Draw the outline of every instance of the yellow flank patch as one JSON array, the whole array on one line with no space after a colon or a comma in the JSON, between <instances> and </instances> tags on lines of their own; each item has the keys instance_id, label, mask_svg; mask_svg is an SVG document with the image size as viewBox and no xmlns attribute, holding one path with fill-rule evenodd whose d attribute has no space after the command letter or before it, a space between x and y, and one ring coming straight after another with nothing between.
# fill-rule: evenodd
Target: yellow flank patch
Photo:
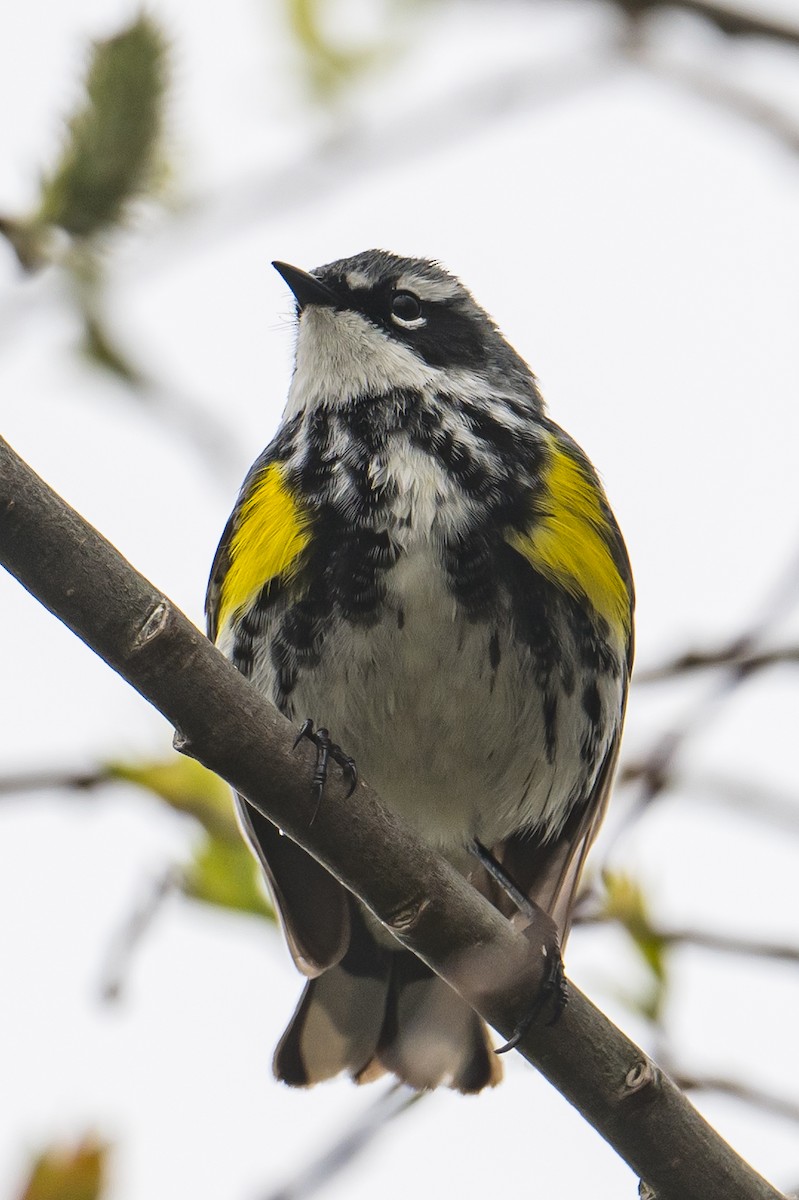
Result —
<instances>
[{"instance_id":1,"label":"yellow flank patch","mask_svg":"<svg viewBox=\"0 0 799 1200\"><path fill-rule=\"evenodd\" d=\"M221 586L217 628L221 630L247 608L267 584L276 580L289 580L296 574L302 553L310 540L309 517L285 483L281 464L273 461L256 479L242 502L228 548L229 566Z\"/></svg>"},{"instance_id":2,"label":"yellow flank patch","mask_svg":"<svg viewBox=\"0 0 799 1200\"><path fill-rule=\"evenodd\" d=\"M513 532L508 537L509 543L524 556L539 573L573 596L587 598L595 610L621 636L629 635L631 624L630 599L627 586L614 560L610 547L614 532L602 507L602 495L597 484L586 473L579 463L554 437L549 437L549 459L544 471L540 497L535 506L536 522L527 533Z\"/></svg>"}]
</instances>

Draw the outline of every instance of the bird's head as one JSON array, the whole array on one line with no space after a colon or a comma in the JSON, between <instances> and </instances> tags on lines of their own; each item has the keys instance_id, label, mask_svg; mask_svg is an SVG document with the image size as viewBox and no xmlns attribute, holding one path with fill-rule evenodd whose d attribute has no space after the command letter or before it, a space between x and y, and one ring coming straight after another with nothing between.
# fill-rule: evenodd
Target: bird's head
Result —
<instances>
[{"instance_id":1,"label":"bird's head","mask_svg":"<svg viewBox=\"0 0 799 1200\"><path fill-rule=\"evenodd\" d=\"M307 272L283 262L273 263L292 291L297 302L298 334L295 374L289 404L293 411L322 404L333 408L368 395L377 397L398 388L508 392L527 394L537 406L539 399L533 374L500 333L489 315L477 305L465 286L434 261L401 257L382 250L370 250Z\"/></svg>"}]
</instances>

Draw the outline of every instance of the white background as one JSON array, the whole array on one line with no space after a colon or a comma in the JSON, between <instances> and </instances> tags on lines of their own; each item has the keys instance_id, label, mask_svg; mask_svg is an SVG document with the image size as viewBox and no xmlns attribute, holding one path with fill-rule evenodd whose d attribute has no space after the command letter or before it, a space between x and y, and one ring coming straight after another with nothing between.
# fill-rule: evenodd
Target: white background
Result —
<instances>
[{"instance_id":1,"label":"white background","mask_svg":"<svg viewBox=\"0 0 799 1200\"><path fill-rule=\"evenodd\" d=\"M291 366L291 297L268 263L276 257L308 268L371 246L438 258L463 279L540 377L553 416L579 440L599 467L628 542L638 586L638 662L643 668L688 645L717 644L754 618L792 556L797 540L799 156L757 125L615 55L613 12L586 4L423 7L403 30L388 67L327 115L308 106L280 6L233 0L222 7L161 0L148 5L173 39L171 134L176 216L145 216L114 251L109 311L117 331L147 371L231 430L230 466L216 475L182 434L74 356L79 329L54 272L26 280L0 245L0 404L3 433L23 456L200 624L207 568L242 475L277 426ZM195 1200L256 1200L296 1171L376 1096L343 1081L298 1094L271 1081L270 1053L301 988L284 948L260 923L173 900L135 959L120 1004L101 1006L98 991L107 948L153 877L186 854L187 825L122 787L97 797L32 796L1 800L0 844L0 1195L14 1195L33 1149L92 1130L115 1143L109 1200L190 1196ZM549 1085L518 1060L497 1092L468 1100L442 1092L424 1101L328 1188L329 1197L483 1196L485 1189L608 1200L636 1195L632 1173ZM6 575L0 578L0 772L90 766L111 756L166 754L171 736L163 721ZM613 844L612 864L643 877L659 920L797 943L797 838L728 811L687 784ZM120 0L29 0L7 15L0 47L0 210L22 213L35 201L38 174L60 145L60 118L75 103L87 39L114 33L135 9ZM676 954L668 1026L685 1068L741 1077L798 1101L797 970L683 951ZM686 747L679 764L796 792L797 679L786 669L752 681ZM764 95L799 124L799 56L785 48L725 39L693 18L659 22L659 56ZM576 931L569 948L568 973L637 1039L649 1035L621 1001L641 979L621 934ZM796 1127L720 1097L701 1097L702 1109L747 1158L782 1187L799 1184ZM629 760L708 689L704 681L633 691L626 748ZM493 118L461 106L438 126L433 119L452 94L526 78L530 89ZM333 26L368 40L385 36L378 6L331 3ZM773 636L799 631L796 605ZM794 2L768 8L799 22Z\"/></svg>"}]
</instances>

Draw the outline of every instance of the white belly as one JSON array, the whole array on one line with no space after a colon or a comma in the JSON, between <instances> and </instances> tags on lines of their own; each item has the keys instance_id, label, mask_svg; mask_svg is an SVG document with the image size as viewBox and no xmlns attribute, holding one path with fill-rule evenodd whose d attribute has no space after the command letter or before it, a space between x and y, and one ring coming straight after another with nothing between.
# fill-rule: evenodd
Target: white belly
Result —
<instances>
[{"instance_id":1,"label":"white belly","mask_svg":"<svg viewBox=\"0 0 799 1200\"><path fill-rule=\"evenodd\" d=\"M577 697L559 699L558 751L551 763L546 757L542 698L534 683L528 654L514 645L507 618L498 624L500 660L494 669L488 646L496 627L468 621L447 589L443 572L428 553L410 554L389 572L385 618L367 628L343 625L328 634L319 667L301 673L292 696L295 713L325 725L390 807L405 817L428 840L442 849L455 849L476 836L490 845L525 825L558 825L585 769L578 750L585 720Z\"/></svg>"}]
</instances>

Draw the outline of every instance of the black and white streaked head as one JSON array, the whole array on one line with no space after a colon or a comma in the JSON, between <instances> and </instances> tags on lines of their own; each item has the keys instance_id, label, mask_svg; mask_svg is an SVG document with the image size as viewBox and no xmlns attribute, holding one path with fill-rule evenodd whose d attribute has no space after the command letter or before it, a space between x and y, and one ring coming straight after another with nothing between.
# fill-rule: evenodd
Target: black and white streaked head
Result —
<instances>
[{"instance_id":1,"label":"black and white streaked head","mask_svg":"<svg viewBox=\"0 0 799 1200\"><path fill-rule=\"evenodd\" d=\"M543 412L543 404L532 372L461 283L434 261L406 258L381 250L369 250L306 272L280 261L273 264L292 290L297 303L298 333L295 370L286 415L318 406L336 407L369 395L378 396L397 388L511 396L527 400L534 415Z\"/></svg>"}]
</instances>

